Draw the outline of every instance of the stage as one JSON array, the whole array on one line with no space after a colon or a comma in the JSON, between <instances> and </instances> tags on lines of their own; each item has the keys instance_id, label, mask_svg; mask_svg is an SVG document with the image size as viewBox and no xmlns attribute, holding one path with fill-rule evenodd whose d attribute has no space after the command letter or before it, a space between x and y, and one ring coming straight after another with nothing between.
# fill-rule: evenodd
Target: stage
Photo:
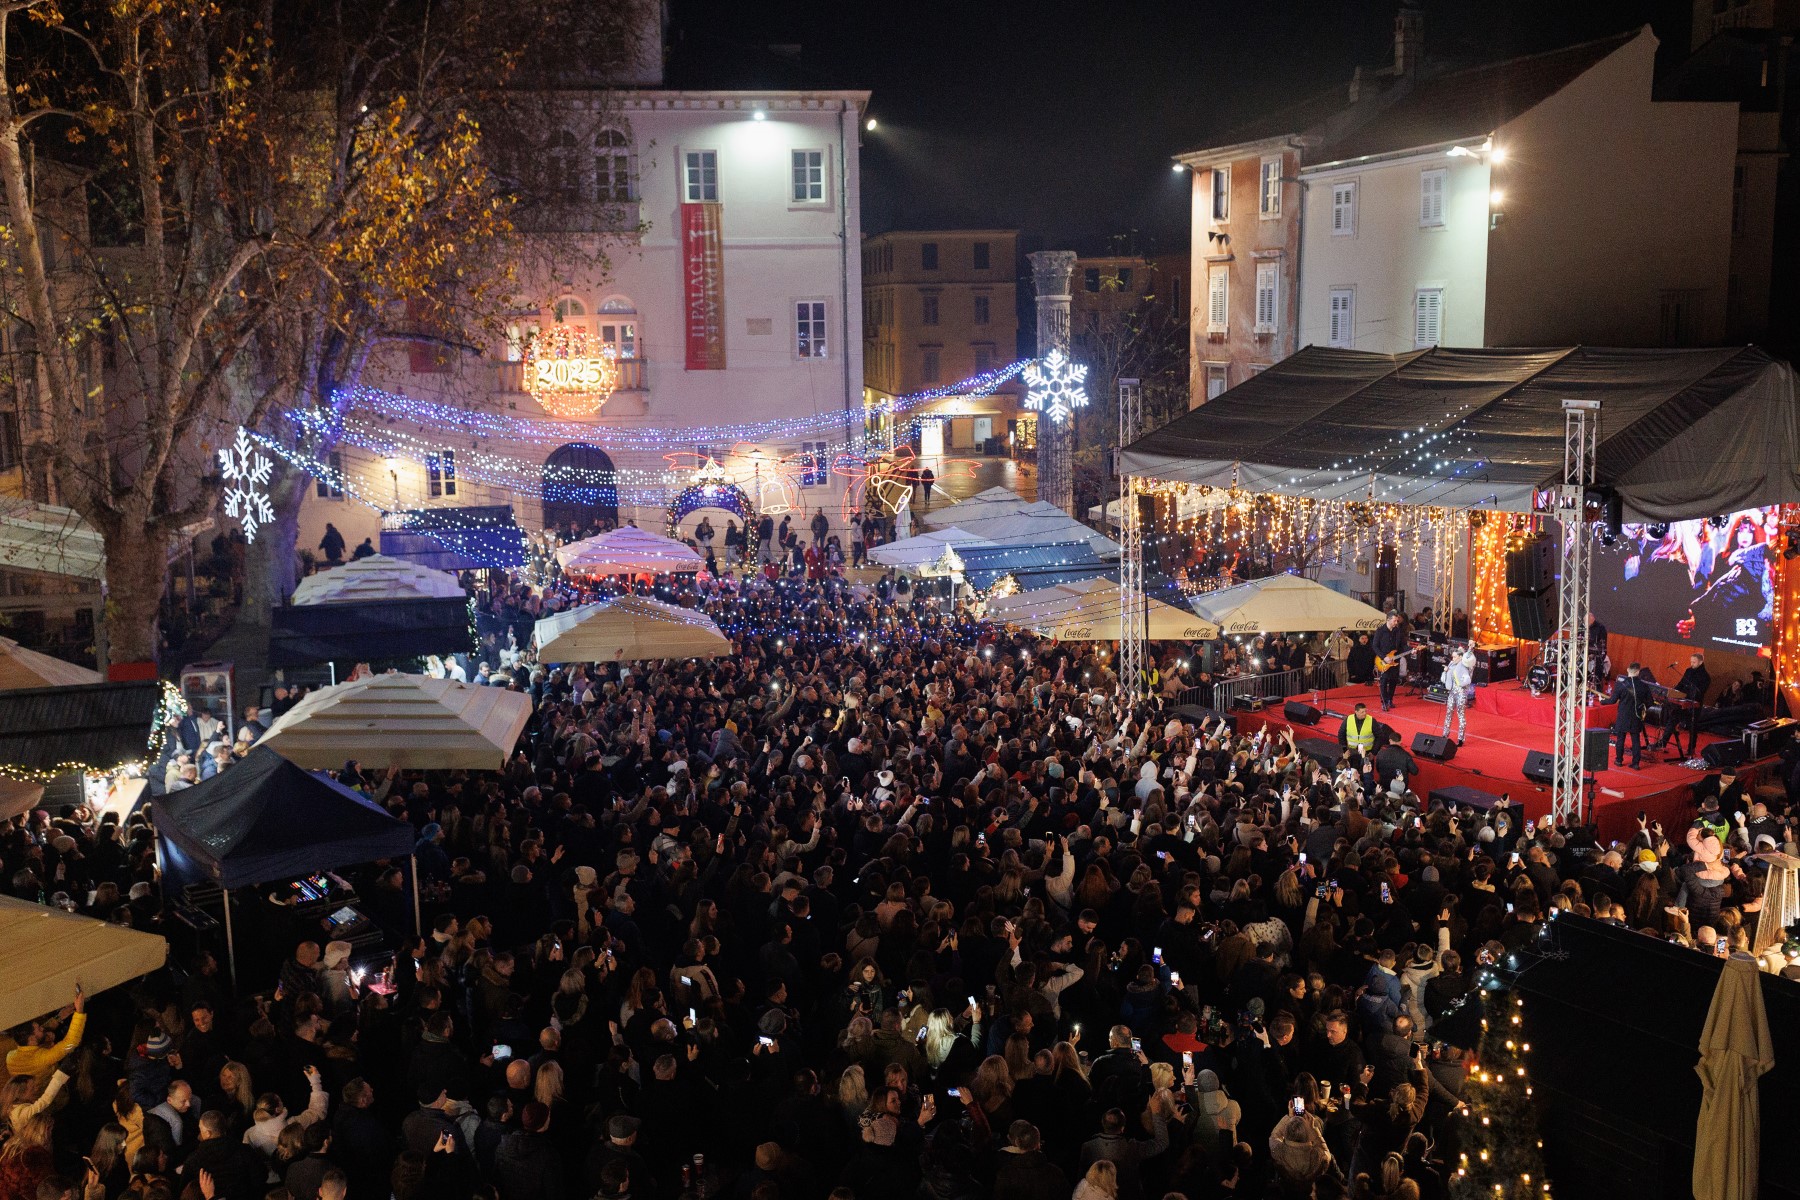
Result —
<instances>
[{"instance_id":1,"label":"stage","mask_svg":"<svg viewBox=\"0 0 1800 1200\"><path fill-rule=\"evenodd\" d=\"M1550 814L1551 785L1527 779L1521 771L1529 751L1551 751L1554 741L1552 729L1499 714L1478 703L1470 708L1466 740L1451 762L1437 762L1415 755L1420 771L1413 781L1413 791L1424 797L1434 788L1462 785L1493 794L1504 794L1529 817L1541 820ZM1665 760L1673 745L1653 755L1647 745L1661 734L1655 726L1646 731L1646 746L1640 770L1609 766L1598 774L1593 809L1602 839L1626 839L1636 831L1636 813L1643 809L1672 833L1684 829L1693 816L1692 787L1707 774ZM1440 733L1444 707L1402 691L1394 712L1381 713L1376 686L1365 685L1333 690L1324 696L1328 711L1347 715L1358 701L1366 702L1377 719L1397 731L1410 751L1415 732ZM1279 728L1290 724L1280 704L1272 704L1260 713L1237 712L1239 728L1253 730L1263 723ZM1336 741L1342 718L1327 715L1314 727L1294 724L1296 738L1317 737ZM1476 693L1514 691L1530 700L1528 691L1510 682L1479 689ZM1702 733L1700 747L1723 739ZM1312 704L1310 693L1293 699Z\"/></svg>"}]
</instances>

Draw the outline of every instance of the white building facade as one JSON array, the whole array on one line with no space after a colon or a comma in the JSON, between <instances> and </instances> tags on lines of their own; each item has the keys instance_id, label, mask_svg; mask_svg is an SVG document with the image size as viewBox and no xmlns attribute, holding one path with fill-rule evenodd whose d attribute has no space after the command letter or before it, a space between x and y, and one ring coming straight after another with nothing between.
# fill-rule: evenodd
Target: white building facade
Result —
<instances>
[{"instance_id":1,"label":"white building facade","mask_svg":"<svg viewBox=\"0 0 1800 1200\"><path fill-rule=\"evenodd\" d=\"M755 510L792 514L803 525L819 509L840 524L845 480L832 464L861 422L862 350L858 144L867 92L714 92L635 89L603 96L571 93L546 108L568 113L568 130L551 135L548 167L556 201L528 217L551 238L579 240L581 268L548 261L521 267L523 293L542 298L542 309L520 312L484 354L448 355L405 342L375 355L330 466L342 474L317 480L302 509L299 548L316 549L330 521L353 548L366 536L379 546L384 513L508 505L521 528L574 530L629 520L661 532L670 503L708 459ZM617 384L608 396L581 392L582 365L610 358ZM533 360L554 336L576 361L544 375ZM636 228L628 235L566 233L601 228ZM545 379L567 384L571 391L546 394ZM720 531L732 514L709 513Z\"/></svg>"}]
</instances>

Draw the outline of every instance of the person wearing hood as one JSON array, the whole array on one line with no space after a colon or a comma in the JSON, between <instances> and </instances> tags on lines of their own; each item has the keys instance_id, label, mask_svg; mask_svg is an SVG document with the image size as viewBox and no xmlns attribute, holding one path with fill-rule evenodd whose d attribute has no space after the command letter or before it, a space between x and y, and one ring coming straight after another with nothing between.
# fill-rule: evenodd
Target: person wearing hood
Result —
<instances>
[{"instance_id":1,"label":"person wearing hood","mask_svg":"<svg viewBox=\"0 0 1800 1200\"><path fill-rule=\"evenodd\" d=\"M427 824L422 828L413 852L421 880L436 882L448 882L451 877L451 859L442 846L443 836L441 825L435 821Z\"/></svg>"},{"instance_id":2,"label":"person wearing hood","mask_svg":"<svg viewBox=\"0 0 1800 1200\"><path fill-rule=\"evenodd\" d=\"M352 985L350 961L353 947L349 941L333 940L326 945L319 975L323 998L330 1012L342 1015L355 1007L356 1001Z\"/></svg>"}]
</instances>

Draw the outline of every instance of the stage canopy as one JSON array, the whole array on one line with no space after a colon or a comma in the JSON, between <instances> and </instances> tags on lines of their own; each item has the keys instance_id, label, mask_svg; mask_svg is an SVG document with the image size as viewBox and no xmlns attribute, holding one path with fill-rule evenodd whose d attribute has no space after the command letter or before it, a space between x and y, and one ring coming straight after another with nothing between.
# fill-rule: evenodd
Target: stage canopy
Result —
<instances>
[{"instance_id":1,"label":"stage canopy","mask_svg":"<svg viewBox=\"0 0 1800 1200\"><path fill-rule=\"evenodd\" d=\"M558 613L538 621L534 630L541 663L633 661L667 658L711 658L730 654L733 646L708 615L637 595L625 595Z\"/></svg>"},{"instance_id":2,"label":"stage canopy","mask_svg":"<svg viewBox=\"0 0 1800 1200\"><path fill-rule=\"evenodd\" d=\"M956 526L950 526L870 548L868 557L877 563L894 568L918 571L932 567L942 560L946 547L985 546L994 544L988 540L969 533Z\"/></svg>"},{"instance_id":3,"label":"stage canopy","mask_svg":"<svg viewBox=\"0 0 1800 1200\"><path fill-rule=\"evenodd\" d=\"M363 602L466 597L463 589L452 575L405 560L377 554L321 571L300 580L293 593L292 603L299 606L348 604Z\"/></svg>"},{"instance_id":4,"label":"stage canopy","mask_svg":"<svg viewBox=\"0 0 1800 1200\"><path fill-rule=\"evenodd\" d=\"M0 897L0 945L6 946L7 970L0 984L0 1028L11 1028L52 1012L71 1002L77 984L90 996L162 968L168 947L163 937L11 897Z\"/></svg>"},{"instance_id":5,"label":"stage canopy","mask_svg":"<svg viewBox=\"0 0 1800 1200\"><path fill-rule=\"evenodd\" d=\"M1038 635L1062 641L1114 641L1120 636L1121 592L1119 584L1106 578L1092 578L1021 593L988 602L987 611L990 620L1025 628ZM1209 640L1218 636L1218 627L1188 612L1159 600L1147 599L1149 640Z\"/></svg>"},{"instance_id":6,"label":"stage canopy","mask_svg":"<svg viewBox=\"0 0 1800 1200\"><path fill-rule=\"evenodd\" d=\"M412 827L347 787L298 766L261 744L237 764L206 781L156 800L157 829L207 878L225 888L248 886L376 860L408 857L417 838Z\"/></svg>"},{"instance_id":7,"label":"stage canopy","mask_svg":"<svg viewBox=\"0 0 1800 1200\"><path fill-rule=\"evenodd\" d=\"M105 677L97 672L20 646L16 641L0 637L0 690L26 689L100 683L105 682Z\"/></svg>"},{"instance_id":8,"label":"stage canopy","mask_svg":"<svg viewBox=\"0 0 1800 1200\"><path fill-rule=\"evenodd\" d=\"M574 542L556 550L557 562L571 575L604 576L627 574L669 574L698 572L704 564L702 556L682 542L632 526L625 526L604 534Z\"/></svg>"},{"instance_id":9,"label":"stage canopy","mask_svg":"<svg viewBox=\"0 0 1800 1200\"><path fill-rule=\"evenodd\" d=\"M1190 604L1197 616L1216 625L1225 635L1251 635L1263 633L1291 632L1370 631L1380 626L1386 618L1382 611L1298 575L1279 574L1192 597Z\"/></svg>"},{"instance_id":10,"label":"stage canopy","mask_svg":"<svg viewBox=\"0 0 1800 1200\"><path fill-rule=\"evenodd\" d=\"M373 675L315 691L276 721L258 742L308 769L335 769L352 759L368 770L385 768L498 770L503 767L532 711L529 695L498 687L473 685L409 674Z\"/></svg>"},{"instance_id":11,"label":"stage canopy","mask_svg":"<svg viewBox=\"0 0 1800 1200\"><path fill-rule=\"evenodd\" d=\"M1754 347L1710 349L1431 349L1390 356L1311 345L1123 449L1120 469L1136 476L1329 500L1376 502L1531 511L1534 491L1560 484L1564 458L1564 398L1599 401L1598 486L1621 494L1627 520L1678 520L1800 500L1800 431L1792 369Z\"/></svg>"}]
</instances>

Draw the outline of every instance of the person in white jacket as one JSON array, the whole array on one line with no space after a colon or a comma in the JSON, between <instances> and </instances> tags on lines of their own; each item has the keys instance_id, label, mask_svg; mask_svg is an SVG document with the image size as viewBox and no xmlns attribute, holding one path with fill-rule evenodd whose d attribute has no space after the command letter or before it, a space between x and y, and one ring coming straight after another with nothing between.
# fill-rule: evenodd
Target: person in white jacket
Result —
<instances>
[{"instance_id":1,"label":"person in white jacket","mask_svg":"<svg viewBox=\"0 0 1800 1200\"><path fill-rule=\"evenodd\" d=\"M1447 925L1438 930L1438 947L1435 953L1430 945L1419 943L1412 958L1401 972L1400 977L1404 1008L1412 1020L1414 1029L1422 1036L1430 1028L1431 1020L1425 1004L1427 982L1442 972L1441 956L1449 947L1450 934Z\"/></svg>"},{"instance_id":2,"label":"person in white jacket","mask_svg":"<svg viewBox=\"0 0 1800 1200\"><path fill-rule=\"evenodd\" d=\"M308 1066L305 1071L311 1090L308 1108L296 1116L290 1116L277 1093L266 1093L257 1100L253 1115L253 1125L244 1134L243 1141L257 1149L267 1157L273 1157L281 1131L290 1123L309 1126L323 1119L328 1111L329 1098L324 1088L322 1076L316 1067Z\"/></svg>"}]
</instances>

